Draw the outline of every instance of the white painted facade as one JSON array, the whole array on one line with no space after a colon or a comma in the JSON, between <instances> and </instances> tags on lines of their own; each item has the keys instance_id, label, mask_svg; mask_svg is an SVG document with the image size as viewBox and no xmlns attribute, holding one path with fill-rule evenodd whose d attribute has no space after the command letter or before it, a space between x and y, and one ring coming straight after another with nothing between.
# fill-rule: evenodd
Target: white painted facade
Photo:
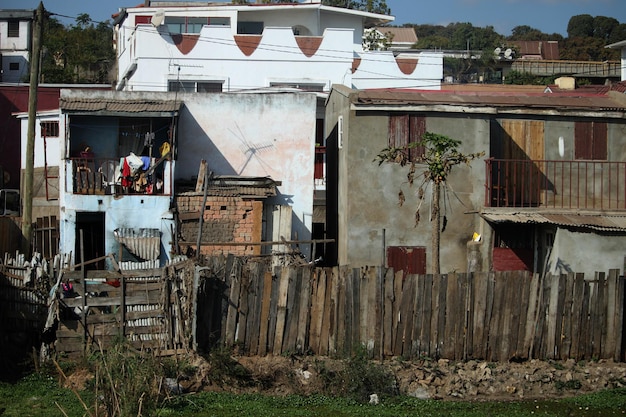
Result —
<instances>
[{"instance_id":1,"label":"white painted facade","mask_svg":"<svg viewBox=\"0 0 626 417\"><path fill-rule=\"evenodd\" d=\"M0 12L0 56L2 64L1 72L1 81L5 83L20 83L28 74L28 67L31 36L31 25L34 15L33 10L4 10Z\"/></svg>"},{"instance_id":2,"label":"white painted facade","mask_svg":"<svg viewBox=\"0 0 626 417\"><path fill-rule=\"evenodd\" d=\"M34 168L52 167L50 166L58 167L61 159L62 140L65 136L65 125L60 122L60 110L50 110L37 112L35 125L34 146ZM21 149L21 166L24 170L26 166L26 152L28 128L28 113L20 113L15 116L21 120ZM46 122L57 124L58 128L58 134L44 137L42 133L41 124Z\"/></svg>"},{"instance_id":3,"label":"white painted facade","mask_svg":"<svg viewBox=\"0 0 626 417\"><path fill-rule=\"evenodd\" d=\"M334 83L360 89L392 87L401 88L439 89L443 71L443 59L441 54L428 52L410 56L411 60L417 60L414 71L407 73L401 71L392 51L363 52L362 38L365 25L391 23L394 17L311 3L280 5L214 5L174 6L171 2L161 8L157 2L152 2L151 6L122 9L115 23L118 72L117 89L128 91L168 91L168 83L188 81L221 84L221 91L235 91L281 85L304 86L327 92ZM193 17L207 22L188 31L183 42L168 21ZM252 34L241 34L248 23L256 26Z\"/></svg>"},{"instance_id":4,"label":"white painted facade","mask_svg":"<svg viewBox=\"0 0 626 417\"><path fill-rule=\"evenodd\" d=\"M621 81L626 81L626 40L615 43L606 46L606 48L619 49L621 52Z\"/></svg>"}]
</instances>

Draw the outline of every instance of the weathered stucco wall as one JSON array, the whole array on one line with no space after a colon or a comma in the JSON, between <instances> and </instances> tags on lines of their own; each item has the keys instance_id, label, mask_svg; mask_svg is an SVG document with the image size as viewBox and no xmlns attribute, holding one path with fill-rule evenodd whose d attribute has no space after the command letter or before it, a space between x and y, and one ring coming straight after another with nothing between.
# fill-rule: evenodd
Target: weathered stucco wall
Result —
<instances>
[{"instance_id":1,"label":"weathered stucco wall","mask_svg":"<svg viewBox=\"0 0 626 417\"><path fill-rule=\"evenodd\" d=\"M269 177L282 183L278 187L278 196L267 200L268 204L292 206L294 214L292 236L285 238L304 240L310 239L313 208L314 166L316 112L316 95L312 93L271 94L267 93L244 94L185 94L178 97L186 103L179 119L178 156L176 168L176 178L190 178L197 175L201 160L206 160L210 171L217 175L232 175Z\"/></svg>"},{"instance_id":2,"label":"weathered stucco wall","mask_svg":"<svg viewBox=\"0 0 626 417\"><path fill-rule=\"evenodd\" d=\"M607 272L611 269L618 269L623 271L625 262L626 250L626 236L620 235L574 231L562 228L558 228L555 235L554 244L549 260L548 271L553 274L573 272L584 272L587 279L591 279L594 272Z\"/></svg>"}]
</instances>

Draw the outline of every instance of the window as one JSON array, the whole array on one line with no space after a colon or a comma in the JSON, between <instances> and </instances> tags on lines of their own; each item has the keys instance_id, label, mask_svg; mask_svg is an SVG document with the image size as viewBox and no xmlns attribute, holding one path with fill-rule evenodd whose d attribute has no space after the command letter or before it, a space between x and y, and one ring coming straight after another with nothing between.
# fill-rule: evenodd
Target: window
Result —
<instances>
[{"instance_id":1,"label":"window","mask_svg":"<svg viewBox=\"0 0 626 417\"><path fill-rule=\"evenodd\" d=\"M7 37L13 37L18 38L20 35L20 22L16 20L10 20L6 23L8 23L8 30Z\"/></svg>"},{"instance_id":2,"label":"window","mask_svg":"<svg viewBox=\"0 0 626 417\"><path fill-rule=\"evenodd\" d=\"M607 160L607 122L593 122L575 122L575 160Z\"/></svg>"},{"instance_id":3,"label":"window","mask_svg":"<svg viewBox=\"0 0 626 417\"><path fill-rule=\"evenodd\" d=\"M10 62L9 65L9 70L14 71L19 71L20 67L18 62Z\"/></svg>"},{"instance_id":4,"label":"window","mask_svg":"<svg viewBox=\"0 0 626 417\"><path fill-rule=\"evenodd\" d=\"M40 124L41 132L41 136L50 137L59 137L59 122L57 121L47 121L45 122L41 122Z\"/></svg>"},{"instance_id":5,"label":"window","mask_svg":"<svg viewBox=\"0 0 626 417\"><path fill-rule=\"evenodd\" d=\"M238 22L237 33L240 34L245 34L260 35L263 33L264 23L262 22L242 22Z\"/></svg>"},{"instance_id":6,"label":"window","mask_svg":"<svg viewBox=\"0 0 626 417\"><path fill-rule=\"evenodd\" d=\"M424 146L409 147L409 144L419 142L426 131L425 120L423 116L411 114L394 114L389 116L388 143L389 147L402 148L406 149L407 160L414 161L424 153Z\"/></svg>"},{"instance_id":7,"label":"window","mask_svg":"<svg viewBox=\"0 0 626 417\"><path fill-rule=\"evenodd\" d=\"M165 17L164 22L170 34L195 34L200 33L203 26L209 24L209 18L205 17Z\"/></svg>"},{"instance_id":8,"label":"window","mask_svg":"<svg viewBox=\"0 0 626 417\"><path fill-rule=\"evenodd\" d=\"M169 81L168 86L168 91L190 92L213 93L218 93L223 91L223 83L220 81L211 81L207 82L193 81Z\"/></svg>"},{"instance_id":9,"label":"window","mask_svg":"<svg viewBox=\"0 0 626 417\"><path fill-rule=\"evenodd\" d=\"M304 91L317 92L323 92L325 84L305 83L299 83L295 82L293 83L289 83L271 82L270 85L272 87L283 87L299 89Z\"/></svg>"}]
</instances>

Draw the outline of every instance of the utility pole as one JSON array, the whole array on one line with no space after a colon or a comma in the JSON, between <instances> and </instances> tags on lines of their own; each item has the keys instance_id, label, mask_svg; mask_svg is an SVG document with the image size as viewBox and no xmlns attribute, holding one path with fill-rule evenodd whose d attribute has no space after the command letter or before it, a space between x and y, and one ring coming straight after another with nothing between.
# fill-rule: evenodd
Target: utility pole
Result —
<instances>
[{"instance_id":1,"label":"utility pole","mask_svg":"<svg viewBox=\"0 0 626 417\"><path fill-rule=\"evenodd\" d=\"M28 112L28 125L24 173L23 194L22 233L22 252L28 259L31 250L32 220L32 216L34 173L34 151L36 127L37 101L40 67L41 48L43 29L44 9L43 2L40 2L36 12L33 28L32 48L30 56L30 78Z\"/></svg>"}]
</instances>

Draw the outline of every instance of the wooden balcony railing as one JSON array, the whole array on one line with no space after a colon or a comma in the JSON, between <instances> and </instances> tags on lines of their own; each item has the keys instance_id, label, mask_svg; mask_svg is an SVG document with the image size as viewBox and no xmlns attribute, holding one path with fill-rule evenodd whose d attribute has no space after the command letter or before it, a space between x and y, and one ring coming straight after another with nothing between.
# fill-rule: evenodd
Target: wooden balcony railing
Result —
<instances>
[{"instance_id":1,"label":"wooden balcony railing","mask_svg":"<svg viewBox=\"0 0 626 417\"><path fill-rule=\"evenodd\" d=\"M94 194L99 195L132 194L150 195L155 194L170 194L170 190L164 188L164 178L170 174L163 169L158 170L156 164L162 160L155 161L154 157L147 167L141 168L128 175L124 175L123 166L123 158L114 159L94 158L71 158L72 185L74 194Z\"/></svg>"},{"instance_id":2,"label":"wooden balcony railing","mask_svg":"<svg viewBox=\"0 0 626 417\"><path fill-rule=\"evenodd\" d=\"M591 161L519 160L486 159L486 184L485 207L522 207L602 210L626 210L626 162Z\"/></svg>"}]
</instances>

